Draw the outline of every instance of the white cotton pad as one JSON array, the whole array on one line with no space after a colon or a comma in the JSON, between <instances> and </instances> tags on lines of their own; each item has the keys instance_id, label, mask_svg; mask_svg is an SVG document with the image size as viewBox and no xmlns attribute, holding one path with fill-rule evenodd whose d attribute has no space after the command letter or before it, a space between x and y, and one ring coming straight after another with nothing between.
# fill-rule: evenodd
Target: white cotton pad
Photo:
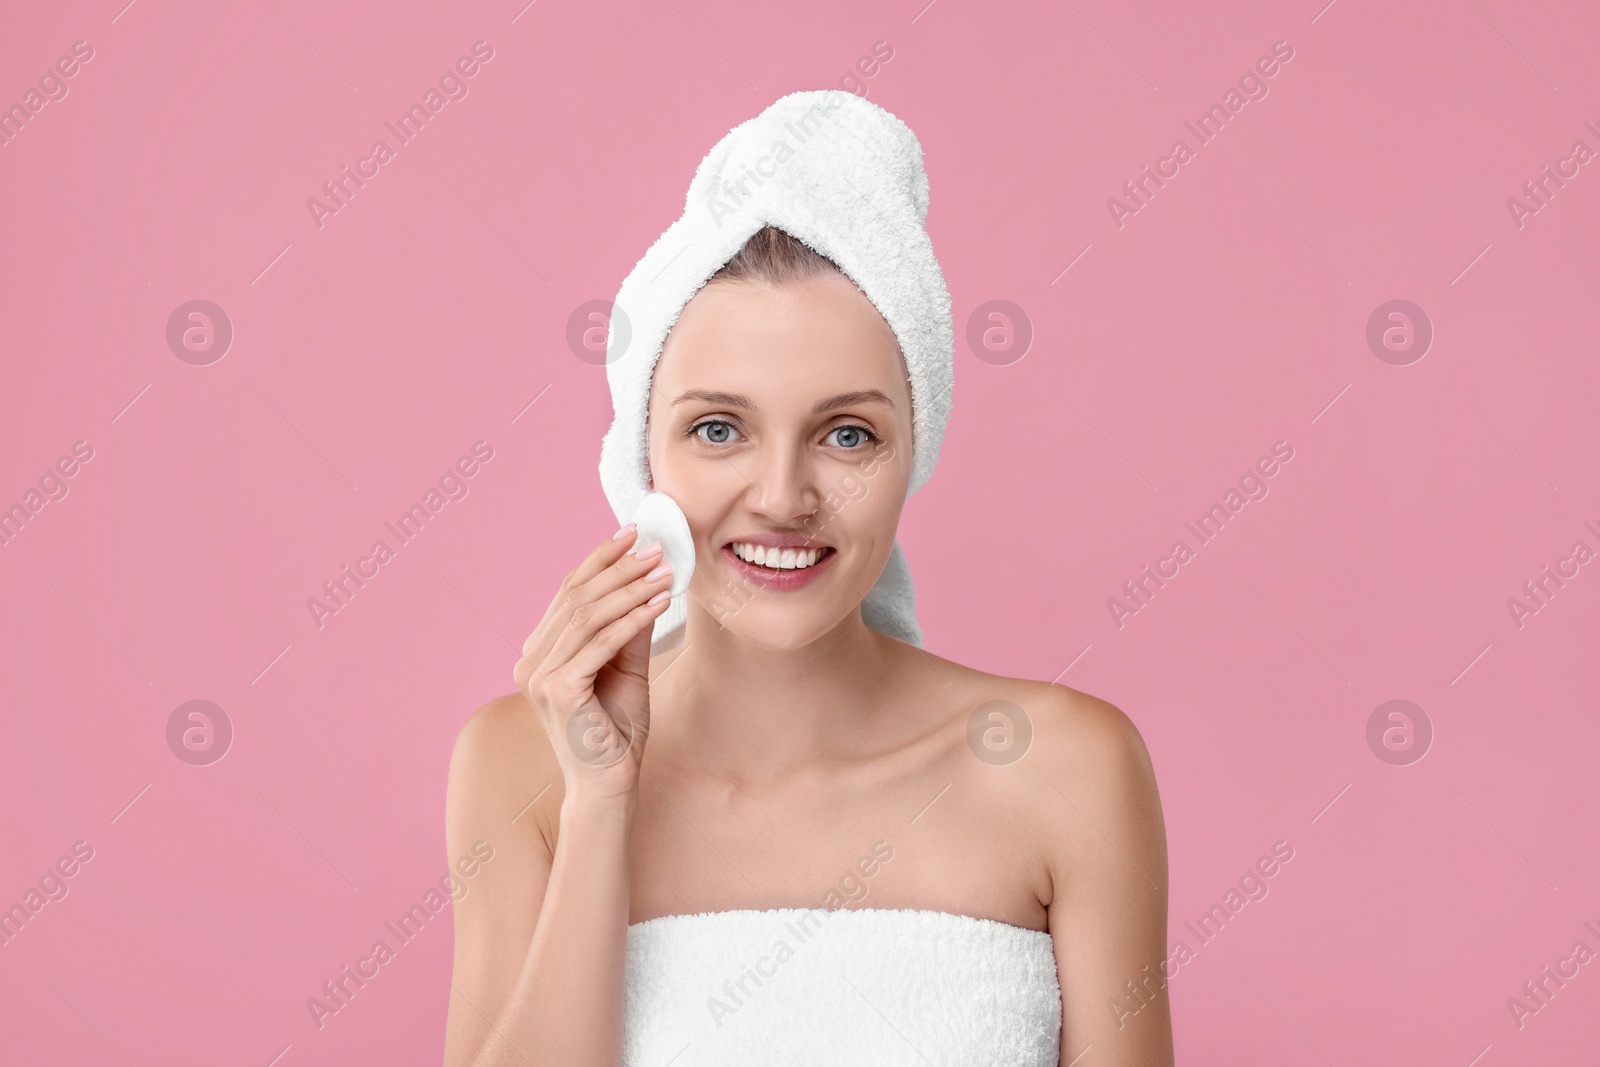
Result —
<instances>
[{"instance_id":1,"label":"white cotton pad","mask_svg":"<svg viewBox=\"0 0 1600 1067\"><path fill-rule=\"evenodd\" d=\"M677 597L687 589L694 571L696 557L693 537L685 515L673 499L664 493L652 492L645 496L632 517L638 531L635 546L658 540L663 545L663 560L672 567L672 579L669 591L670 597Z\"/></svg>"}]
</instances>

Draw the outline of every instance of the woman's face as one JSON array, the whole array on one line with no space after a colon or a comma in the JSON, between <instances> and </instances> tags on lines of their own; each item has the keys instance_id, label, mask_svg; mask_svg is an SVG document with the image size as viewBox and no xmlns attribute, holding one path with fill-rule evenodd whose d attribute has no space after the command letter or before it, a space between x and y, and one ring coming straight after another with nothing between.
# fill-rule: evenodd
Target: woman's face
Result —
<instances>
[{"instance_id":1,"label":"woman's face","mask_svg":"<svg viewBox=\"0 0 1600 1067\"><path fill-rule=\"evenodd\" d=\"M858 607L881 573L892 548L909 481L912 438L910 390L896 337L880 313L847 277L833 272L779 287L739 282L711 282L690 299L670 332L654 374L649 406L648 448L652 487L671 496L684 511L696 541L697 564L689 591L691 603L751 644L774 650L799 648L826 634Z\"/></svg>"}]
</instances>

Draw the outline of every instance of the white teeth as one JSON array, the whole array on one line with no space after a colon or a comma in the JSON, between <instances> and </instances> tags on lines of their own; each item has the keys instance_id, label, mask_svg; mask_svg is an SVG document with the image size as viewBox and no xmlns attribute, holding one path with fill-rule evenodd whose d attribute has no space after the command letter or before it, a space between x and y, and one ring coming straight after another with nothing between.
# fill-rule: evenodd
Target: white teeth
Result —
<instances>
[{"instance_id":1,"label":"white teeth","mask_svg":"<svg viewBox=\"0 0 1600 1067\"><path fill-rule=\"evenodd\" d=\"M821 548L805 549L785 548L781 549L741 542L731 545L735 554L747 562L775 569L802 569L814 565L825 551Z\"/></svg>"}]
</instances>

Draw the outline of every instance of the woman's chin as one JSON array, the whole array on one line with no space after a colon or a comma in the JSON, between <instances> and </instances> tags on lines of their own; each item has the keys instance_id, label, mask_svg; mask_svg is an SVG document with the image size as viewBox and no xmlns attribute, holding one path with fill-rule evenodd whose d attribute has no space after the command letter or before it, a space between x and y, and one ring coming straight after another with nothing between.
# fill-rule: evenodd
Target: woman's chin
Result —
<instances>
[{"instance_id":1,"label":"woman's chin","mask_svg":"<svg viewBox=\"0 0 1600 1067\"><path fill-rule=\"evenodd\" d=\"M784 652L802 649L824 638L838 626L841 619L830 614L772 602L761 604L751 602L739 611L724 616L713 623L745 645L768 652Z\"/></svg>"}]
</instances>

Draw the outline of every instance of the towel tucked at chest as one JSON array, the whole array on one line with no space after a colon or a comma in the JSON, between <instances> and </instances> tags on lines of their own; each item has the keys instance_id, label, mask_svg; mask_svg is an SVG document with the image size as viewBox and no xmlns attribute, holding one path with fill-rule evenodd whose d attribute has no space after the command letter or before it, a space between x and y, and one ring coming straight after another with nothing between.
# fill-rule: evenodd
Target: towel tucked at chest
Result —
<instances>
[{"instance_id":1,"label":"towel tucked at chest","mask_svg":"<svg viewBox=\"0 0 1600 1067\"><path fill-rule=\"evenodd\" d=\"M623 1062L626 1067L773 1067L807 1065L881 1067L994 1064L1009 1067L1057 1067L1062 1006L1050 934L994 921L925 910L820 908L728 911L661 917L628 928Z\"/></svg>"}]
</instances>

